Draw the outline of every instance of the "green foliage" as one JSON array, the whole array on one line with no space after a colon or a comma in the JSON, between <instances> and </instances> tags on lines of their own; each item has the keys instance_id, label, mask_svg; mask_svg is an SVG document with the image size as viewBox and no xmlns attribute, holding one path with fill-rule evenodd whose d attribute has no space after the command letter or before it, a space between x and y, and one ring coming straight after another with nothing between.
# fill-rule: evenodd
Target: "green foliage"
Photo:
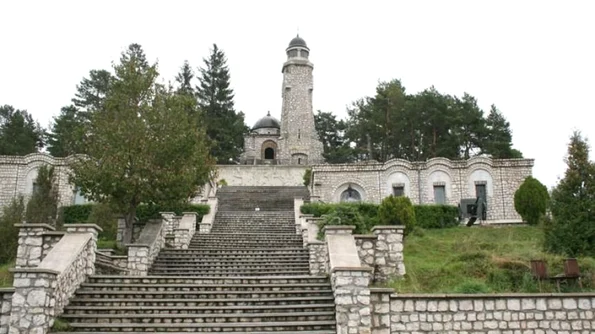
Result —
<instances>
[{"instance_id":1,"label":"green foliage","mask_svg":"<svg viewBox=\"0 0 595 334\"><path fill-rule=\"evenodd\" d=\"M99 234L98 238L103 238L107 240L115 240L117 236L117 219L116 212L112 206L108 203L98 203L93 205L91 210L86 220L86 223L95 224L102 228L103 231Z\"/></svg>"},{"instance_id":2,"label":"green foliage","mask_svg":"<svg viewBox=\"0 0 595 334\"><path fill-rule=\"evenodd\" d=\"M378 210L379 223L382 225L400 225L405 226L405 234L409 233L416 227L416 217L414 208L409 198L404 196L396 197L392 195L383 199Z\"/></svg>"},{"instance_id":3,"label":"green foliage","mask_svg":"<svg viewBox=\"0 0 595 334\"><path fill-rule=\"evenodd\" d=\"M553 219L544 221L545 239L544 243L546 250L559 254L564 254L570 256L588 255L595 256L595 165L589 159L589 145L579 132L574 132L570 140L566 162L568 167L564 177L552 191L551 198L551 211Z\"/></svg>"},{"instance_id":4,"label":"green foliage","mask_svg":"<svg viewBox=\"0 0 595 334\"><path fill-rule=\"evenodd\" d=\"M54 322L51 329L56 332L67 332L72 330L72 328L67 320L58 317L54 319Z\"/></svg>"},{"instance_id":5,"label":"green foliage","mask_svg":"<svg viewBox=\"0 0 595 334\"><path fill-rule=\"evenodd\" d=\"M444 229L428 229L421 235L414 233L408 235L404 249L404 260L407 273L404 278L389 283L399 293L531 293L536 292L549 293L558 291L555 283L548 281L539 283L531 277L530 260L541 259L546 262L550 276L562 273L565 256L544 253L541 246L544 236L541 228L536 226L511 226L509 227L481 227L473 228L459 227ZM595 257L579 257L578 261L582 276L583 291L595 291ZM575 292L578 288L573 284L562 284L561 292Z\"/></svg>"},{"instance_id":6,"label":"green foliage","mask_svg":"<svg viewBox=\"0 0 595 334\"><path fill-rule=\"evenodd\" d=\"M140 204L136 211L138 220L146 222L150 219L157 219L161 217L160 212L173 212L180 216L184 212L196 212L198 215L197 219L200 220L205 215L209 213L210 208L208 205L198 204L189 204L167 205L150 205ZM88 222L94 209L97 204L84 204L80 205L63 206L64 223L66 224L83 223Z\"/></svg>"},{"instance_id":7,"label":"green foliage","mask_svg":"<svg viewBox=\"0 0 595 334\"><path fill-rule=\"evenodd\" d=\"M343 163L352 162L354 159L354 154L353 150L349 145L348 139L343 135L347 128L347 123L343 120L337 120L336 116L330 112L323 112L318 110L314 116L315 126L318 136L323 145L323 156L328 163Z\"/></svg>"},{"instance_id":8,"label":"green foliage","mask_svg":"<svg viewBox=\"0 0 595 334\"><path fill-rule=\"evenodd\" d=\"M191 67L188 61L184 61L184 63L180 71L177 75L175 79L178 85L177 92L179 94L184 94L190 96L194 96L195 92L193 87L192 82L195 76Z\"/></svg>"},{"instance_id":9,"label":"green foliage","mask_svg":"<svg viewBox=\"0 0 595 334\"><path fill-rule=\"evenodd\" d=\"M303 182L304 186L308 187L309 186L311 182L312 172L311 168L307 168L303 176Z\"/></svg>"},{"instance_id":10,"label":"green foliage","mask_svg":"<svg viewBox=\"0 0 595 334\"><path fill-rule=\"evenodd\" d=\"M53 118L53 122L50 126L50 131L47 135L48 152L55 157L65 157L79 153L85 153L84 141L86 133L87 119L87 115L79 110L76 106L72 105L61 108L61 114Z\"/></svg>"},{"instance_id":11,"label":"green foliage","mask_svg":"<svg viewBox=\"0 0 595 334\"><path fill-rule=\"evenodd\" d=\"M25 219L28 223L48 224L56 227L56 221L58 209L58 193L57 184L55 178L55 171L53 166L42 165L38 170L38 173L34 185L33 193L27 204Z\"/></svg>"},{"instance_id":12,"label":"green foliage","mask_svg":"<svg viewBox=\"0 0 595 334\"><path fill-rule=\"evenodd\" d=\"M228 184L226 180L225 179L221 179L217 181L218 185L223 186L227 186Z\"/></svg>"},{"instance_id":13,"label":"green foliage","mask_svg":"<svg viewBox=\"0 0 595 334\"><path fill-rule=\"evenodd\" d=\"M366 224L365 218L362 215L358 210L357 206L353 205L345 205L341 206L337 206L335 210L324 216L324 218L319 224L320 231L318 237L321 238L324 234L323 230L324 226L331 225L350 225L355 226L353 233L356 234L364 234L368 232L368 227Z\"/></svg>"},{"instance_id":14,"label":"green foliage","mask_svg":"<svg viewBox=\"0 0 595 334\"><path fill-rule=\"evenodd\" d=\"M549 194L546 187L538 180L530 176L528 176L514 194L514 201L515 209L528 224L535 225L539 222L541 217L545 214L549 200Z\"/></svg>"},{"instance_id":15,"label":"green foliage","mask_svg":"<svg viewBox=\"0 0 595 334\"><path fill-rule=\"evenodd\" d=\"M44 147L44 137L45 131L33 118L27 111L23 110L14 109L14 107L9 105L0 106L0 155L24 155L37 152Z\"/></svg>"},{"instance_id":16,"label":"green foliage","mask_svg":"<svg viewBox=\"0 0 595 334\"><path fill-rule=\"evenodd\" d=\"M512 134L509 123L494 105L486 117L473 96L466 93L461 97L442 94L433 87L413 95L407 93L400 80L379 83L375 95L356 100L348 110L348 117L343 125L332 116L322 113L315 119L318 132L325 143L325 154L330 155L327 160L334 155L340 156L338 162L369 159L384 161L395 158L401 158L414 161L421 161L436 157L443 157L451 159L464 159L481 154L490 155L494 158L522 158L521 152L512 148ZM344 148L348 148L347 152L340 152Z\"/></svg>"},{"instance_id":17,"label":"green foliage","mask_svg":"<svg viewBox=\"0 0 595 334\"><path fill-rule=\"evenodd\" d=\"M15 264L14 262L8 262L10 263L2 264L0 262L0 288L5 287L12 287L13 285L13 275L10 271L11 268L14 268Z\"/></svg>"},{"instance_id":18,"label":"green foliage","mask_svg":"<svg viewBox=\"0 0 595 334\"><path fill-rule=\"evenodd\" d=\"M25 217L25 205L23 196L17 196L6 206L2 208L2 212L0 216L0 246L0 265L13 261L15 259L17 250L19 229L14 224L22 224Z\"/></svg>"},{"instance_id":19,"label":"green foliage","mask_svg":"<svg viewBox=\"0 0 595 334\"><path fill-rule=\"evenodd\" d=\"M204 113L204 121L206 125L206 132L211 144L211 156L215 158L218 164L229 164L237 161L243 149L244 135L249 131L244 122L244 113L235 111L233 102L234 94L230 86L230 77L225 54L214 44L209 57L204 59L204 67L200 69L199 84L196 88L196 94L200 108Z\"/></svg>"},{"instance_id":20,"label":"green foliage","mask_svg":"<svg viewBox=\"0 0 595 334\"><path fill-rule=\"evenodd\" d=\"M443 205L415 205L414 207L417 226L424 229L441 228L447 228L459 226L458 216L459 214L457 206Z\"/></svg>"},{"instance_id":21,"label":"green foliage","mask_svg":"<svg viewBox=\"0 0 595 334\"><path fill-rule=\"evenodd\" d=\"M89 126L91 135L87 141L87 156L78 158L71 166L74 174L72 180L86 197L93 201L109 203L126 216L125 244L130 241L133 221L140 203L154 203L163 204L184 202L193 195L197 188L205 183L213 166L208 151L205 134L200 124L187 112L189 104L195 103L186 96L175 94L171 89L157 83L158 77L157 64L149 65L139 44L131 44L122 55L119 63L114 65L115 76L109 85L104 102L98 105L99 110L91 114Z\"/></svg>"}]
</instances>

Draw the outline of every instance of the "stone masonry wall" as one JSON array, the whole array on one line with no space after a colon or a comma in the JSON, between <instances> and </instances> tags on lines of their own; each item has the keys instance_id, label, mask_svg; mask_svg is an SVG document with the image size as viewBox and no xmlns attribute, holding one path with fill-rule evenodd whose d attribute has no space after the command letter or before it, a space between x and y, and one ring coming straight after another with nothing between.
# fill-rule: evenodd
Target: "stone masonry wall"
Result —
<instances>
[{"instance_id":1,"label":"stone masonry wall","mask_svg":"<svg viewBox=\"0 0 595 334\"><path fill-rule=\"evenodd\" d=\"M9 329L11 306L12 296L14 292L14 288L3 288L5 289L0 288L0 334L7 334Z\"/></svg>"},{"instance_id":2,"label":"stone masonry wall","mask_svg":"<svg viewBox=\"0 0 595 334\"><path fill-rule=\"evenodd\" d=\"M152 222L147 223L139 238L135 244L128 245L128 259L127 264L130 275L137 276L143 276L147 275L149 269L161 249L165 244L165 230L163 222Z\"/></svg>"},{"instance_id":3,"label":"stone masonry wall","mask_svg":"<svg viewBox=\"0 0 595 334\"><path fill-rule=\"evenodd\" d=\"M466 334L568 334L575 333L586 334L595 332L595 294L537 294L483 295L398 295L392 294L390 298L390 333L409 334L439 333ZM375 333L389 333L379 320L374 325ZM373 318L380 319L383 313L374 311ZM374 299L383 298L377 295Z\"/></svg>"},{"instance_id":4,"label":"stone masonry wall","mask_svg":"<svg viewBox=\"0 0 595 334\"><path fill-rule=\"evenodd\" d=\"M475 157L468 160L454 161L442 158L431 159L425 162L411 162L399 159L391 160L385 163L367 162L357 164L317 165L312 167L313 196L318 197L325 202L339 202L341 194L349 185L360 193L363 201L377 203L393 193L393 187L403 187L405 196L409 197L414 204L434 204L434 186L444 186L446 195L446 204L457 206L462 198L476 198L475 188L477 184L486 184L488 209L486 218L490 221L518 221L522 220L515 210L513 201L514 193L527 176L531 176L534 159L524 159L495 160L483 157Z\"/></svg>"},{"instance_id":5,"label":"stone masonry wall","mask_svg":"<svg viewBox=\"0 0 595 334\"><path fill-rule=\"evenodd\" d=\"M370 272L362 270L343 270L339 269L332 272L331 277L331 282L334 292L336 309L337 329L337 334L349 334L353 333L364 334L369 334L371 325L370 296L369 283L370 285Z\"/></svg>"}]
</instances>

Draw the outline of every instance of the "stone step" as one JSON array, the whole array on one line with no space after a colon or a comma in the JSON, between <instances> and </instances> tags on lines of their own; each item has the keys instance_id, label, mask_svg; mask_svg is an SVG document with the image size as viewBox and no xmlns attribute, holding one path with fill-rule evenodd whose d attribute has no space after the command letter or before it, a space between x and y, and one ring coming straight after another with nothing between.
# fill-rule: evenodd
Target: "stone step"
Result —
<instances>
[{"instance_id":1,"label":"stone step","mask_svg":"<svg viewBox=\"0 0 595 334\"><path fill-rule=\"evenodd\" d=\"M239 240L261 240L276 241L297 240L301 241L302 237L295 234L285 235L268 235L261 233L243 233L239 234L217 233L212 233L210 234L199 234L194 236L193 240L233 240L231 241Z\"/></svg>"},{"instance_id":2,"label":"stone step","mask_svg":"<svg viewBox=\"0 0 595 334\"><path fill-rule=\"evenodd\" d=\"M193 284L162 284L164 283L148 284L120 283L81 283L81 290L85 290L91 289L104 291L108 290L119 291L123 290L146 291L177 291L181 290L186 291L235 291L240 290L273 291L289 291L297 289L330 289L330 283L307 283L302 283L282 284L278 283L256 284Z\"/></svg>"},{"instance_id":3,"label":"stone step","mask_svg":"<svg viewBox=\"0 0 595 334\"><path fill-rule=\"evenodd\" d=\"M108 275L91 275L88 280L89 283L109 283L152 284L270 284L318 283L328 283L328 278L324 276L298 275L294 275L282 277L274 276L270 277L265 275L258 277L236 277L228 279L217 277L202 277L198 278L185 276L174 277L153 275L145 276L130 276Z\"/></svg>"},{"instance_id":4,"label":"stone step","mask_svg":"<svg viewBox=\"0 0 595 334\"><path fill-rule=\"evenodd\" d=\"M332 294L332 290L328 289L307 289L281 290L277 291L273 290L268 291L262 290L208 291L196 291L192 290L188 291L177 290L171 291L150 291L125 289L119 290L108 290L81 288L76 291L75 298L98 298L98 296L106 298L120 298L128 296L132 296L146 298L157 298L161 297L168 298L178 298L182 299L187 298L235 298L239 297L250 298L267 298L280 297L303 296L322 296Z\"/></svg>"},{"instance_id":5,"label":"stone step","mask_svg":"<svg viewBox=\"0 0 595 334\"><path fill-rule=\"evenodd\" d=\"M185 254L197 256L210 255L216 256L221 255L227 255L231 256L238 255L265 255L269 254L273 255L302 254L309 254L307 249L300 247L286 247L284 248L262 248L240 249L229 248L225 249L174 249L166 248L161 250L160 255L180 255Z\"/></svg>"},{"instance_id":6,"label":"stone step","mask_svg":"<svg viewBox=\"0 0 595 334\"><path fill-rule=\"evenodd\" d=\"M304 334L336 334L336 330L301 330L299 332L291 331L273 331L275 332L268 331L264 332L258 331L249 331L249 333L254 334L269 334L273 333L284 334L293 334L297 333ZM70 331L68 332L55 332L55 334L78 334L89 333L85 331ZM159 331L153 331L149 332L145 331L134 331L134 333L139 334L149 334L162 333ZM110 332L92 330L95 334L112 334L115 332L109 331ZM189 332L171 331L167 331L167 333L172 334L186 334ZM226 333L246 333L246 331L237 331L226 331Z\"/></svg>"},{"instance_id":7,"label":"stone step","mask_svg":"<svg viewBox=\"0 0 595 334\"><path fill-rule=\"evenodd\" d=\"M274 265L297 264L308 263L306 258L282 259L260 258L261 259L243 258L239 258L231 260L227 259L221 259L217 258L213 259L177 259L177 260L158 258L153 263L154 266L163 265L185 265L191 266L201 264L218 264L216 263L225 264L265 264Z\"/></svg>"},{"instance_id":8,"label":"stone step","mask_svg":"<svg viewBox=\"0 0 595 334\"><path fill-rule=\"evenodd\" d=\"M254 239L240 240L214 239L212 240L192 240L188 246L189 248L202 247L217 249L222 248L231 248L229 247L238 248L242 247L261 248L265 247L267 248L271 248L298 247L304 244L302 240L252 240Z\"/></svg>"},{"instance_id":9,"label":"stone step","mask_svg":"<svg viewBox=\"0 0 595 334\"><path fill-rule=\"evenodd\" d=\"M176 328L184 332L190 331L197 332L211 332L215 331L224 332L229 332L234 329L237 332L249 332L253 333L261 331L269 333L274 332L282 332L293 333L305 331L319 330L323 329L329 331L335 328L335 319L331 320L305 321L253 322L232 322L218 323L214 322L194 323L173 322L155 323L80 323L74 322L70 323L70 327L76 330L87 332L125 332L134 331L136 334L138 329L145 329L150 332L160 331L165 332L173 332Z\"/></svg>"},{"instance_id":10,"label":"stone step","mask_svg":"<svg viewBox=\"0 0 595 334\"><path fill-rule=\"evenodd\" d=\"M217 270L178 268L159 268L151 269L150 272L153 275L165 275L180 276L184 275L200 277L219 276L230 276L228 277L237 276L253 276L258 277L264 275L275 275L279 276L296 275L305 275L309 273L309 268L304 268L292 270L288 269L281 269L277 270L273 269L233 269L225 270L223 269Z\"/></svg>"},{"instance_id":11,"label":"stone step","mask_svg":"<svg viewBox=\"0 0 595 334\"><path fill-rule=\"evenodd\" d=\"M150 323L161 324L170 322L177 323L216 323L223 324L229 322L241 322L245 323L260 322L306 321L334 320L335 314L334 310L330 311L311 311L303 312L292 310L288 310L284 312L279 311L275 312L245 313L179 313L175 314L133 313L123 313L117 314L105 313L83 314L63 314L61 317L66 320L82 323L101 323L107 320L111 323Z\"/></svg>"},{"instance_id":12,"label":"stone step","mask_svg":"<svg viewBox=\"0 0 595 334\"><path fill-rule=\"evenodd\" d=\"M137 297L117 298L73 298L66 309L83 306L88 307L93 307L97 306L102 307L116 308L125 306L138 308L146 306L165 307L175 308L182 307L233 308L236 307L265 307L269 308L285 306L300 305L309 306L329 303L334 304L334 298L332 294L327 295L315 296L303 296L260 298L259 299L242 297L228 298L223 299L219 298L186 298L182 299L176 298L149 298L145 297L141 298Z\"/></svg>"},{"instance_id":13,"label":"stone step","mask_svg":"<svg viewBox=\"0 0 595 334\"><path fill-rule=\"evenodd\" d=\"M277 274L281 272L308 273L309 269L309 264L286 265L282 266L252 265L254 266L237 264L238 265L203 265L181 266L176 265L154 266L149 271L154 274L169 274L169 272L197 272L203 275L207 273L218 274L227 273L234 276L245 274L263 274L272 273Z\"/></svg>"}]
</instances>

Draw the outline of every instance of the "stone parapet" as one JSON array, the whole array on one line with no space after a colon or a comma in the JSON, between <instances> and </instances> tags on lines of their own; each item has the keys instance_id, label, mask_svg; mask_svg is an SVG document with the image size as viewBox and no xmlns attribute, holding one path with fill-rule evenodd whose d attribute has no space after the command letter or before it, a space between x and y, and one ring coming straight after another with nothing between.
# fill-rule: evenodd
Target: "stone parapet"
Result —
<instances>
[{"instance_id":1,"label":"stone parapet","mask_svg":"<svg viewBox=\"0 0 595 334\"><path fill-rule=\"evenodd\" d=\"M377 238L374 244L374 280L380 282L387 281L392 278L403 277L405 274L405 266L403 256L403 238L404 226L374 226L372 232Z\"/></svg>"},{"instance_id":2,"label":"stone parapet","mask_svg":"<svg viewBox=\"0 0 595 334\"><path fill-rule=\"evenodd\" d=\"M306 247L309 251L309 257L310 275L325 275L329 273L328 266L329 259L328 258L328 251L326 243L321 241L314 241L308 243Z\"/></svg>"},{"instance_id":3,"label":"stone parapet","mask_svg":"<svg viewBox=\"0 0 595 334\"><path fill-rule=\"evenodd\" d=\"M370 291L369 287L371 276L371 272L370 268L339 268L332 268L331 277L331 282L334 292L336 311L337 333L342 334L356 333L361 334L371 334L371 326Z\"/></svg>"},{"instance_id":4,"label":"stone parapet","mask_svg":"<svg viewBox=\"0 0 595 334\"><path fill-rule=\"evenodd\" d=\"M393 293L390 297L390 321L391 333L413 334L422 333L451 333L455 334L474 333L531 333L535 334L540 333L595 333L595 294L591 293L577 294L568 294L506 294L472 295L398 295Z\"/></svg>"},{"instance_id":5,"label":"stone parapet","mask_svg":"<svg viewBox=\"0 0 595 334\"><path fill-rule=\"evenodd\" d=\"M54 294L57 284L56 278L59 272L54 270L33 268L13 269L14 279L14 292L12 297L9 334L46 334L53 323L55 298Z\"/></svg>"},{"instance_id":6,"label":"stone parapet","mask_svg":"<svg viewBox=\"0 0 595 334\"><path fill-rule=\"evenodd\" d=\"M128 245L128 258L127 262L129 274L133 276L146 276L150 267L161 249L165 244L165 230L163 222L159 221L153 221L146 224L136 243Z\"/></svg>"},{"instance_id":7,"label":"stone parapet","mask_svg":"<svg viewBox=\"0 0 595 334\"><path fill-rule=\"evenodd\" d=\"M360 260L362 263L362 265L370 267L374 269L376 267L375 260L375 254L376 240L379 238L375 235L354 235L356 246ZM373 269L372 274L375 274Z\"/></svg>"},{"instance_id":8,"label":"stone parapet","mask_svg":"<svg viewBox=\"0 0 595 334\"><path fill-rule=\"evenodd\" d=\"M371 324L373 334L391 334L390 321L390 296L394 293L394 289L388 288L370 288Z\"/></svg>"},{"instance_id":9,"label":"stone parapet","mask_svg":"<svg viewBox=\"0 0 595 334\"><path fill-rule=\"evenodd\" d=\"M27 223L23 224L16 224L15 227L19 228L19 236L15 268L35 268L40 264L43 258L44 251L43 239L44 241L44 235L48 232L55 231L55 228L46 224L40 224Z\"/></svg>"},{"instance_id":10,"label":"stone parapet","mask_svg":"<svg viewBox=\"0 0 595 334\"><path fill-rule=\"evenodd\" d=\"M213 224L215 219L216 214L218 210L218 199L215 197L209 197L206 203L209 207L209 213L203 216L201 221L199 224L199 228L198 232L201 234L205 234L210 233Z\"/></svg>"},{"instance_id":11,"label":"stone parapet","mask_svg":"<svg viewBox=\"0 0 595 334\"><path fill-rule=\"evenodd\" d=\"M7 334L9 330L10 317L12 301L12 297L14 292L14 288L0 288L0 334Z\"/></svg>"}]
</instances>

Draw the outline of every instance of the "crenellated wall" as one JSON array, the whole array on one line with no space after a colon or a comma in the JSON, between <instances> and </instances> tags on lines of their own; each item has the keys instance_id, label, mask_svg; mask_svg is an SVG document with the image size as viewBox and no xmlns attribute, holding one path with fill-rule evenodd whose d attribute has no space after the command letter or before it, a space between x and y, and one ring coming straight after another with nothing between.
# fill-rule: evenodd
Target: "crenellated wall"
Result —
<instances>
[{"instance_id":1,"label":"crenellated wall","mask_svg":"<svg viewBox=\"0 0 595 334\"><path fill-rule=\"evenodd\" d=\"M521 218L514 208L514 193L527 176L531 176L534 159L524 159L495 160L484 157L477 157L466 160L456 161L437 157L424 162L411 162L399 159L391 160L385 163L369 162L354 164L318 165L312 167L312 195L325 202L340 202L342 193L350 187L359 193L363 201L378 203L384 198L393 194L394 188L402 188L404 196L408 196L414 204L436 204L435 187L444 187L445 197L445 204L458 205L461 199L476 197L476 186L484 186L486 190L488 208L486 220L519 222Z\"/></svg>"}]
</instances>

